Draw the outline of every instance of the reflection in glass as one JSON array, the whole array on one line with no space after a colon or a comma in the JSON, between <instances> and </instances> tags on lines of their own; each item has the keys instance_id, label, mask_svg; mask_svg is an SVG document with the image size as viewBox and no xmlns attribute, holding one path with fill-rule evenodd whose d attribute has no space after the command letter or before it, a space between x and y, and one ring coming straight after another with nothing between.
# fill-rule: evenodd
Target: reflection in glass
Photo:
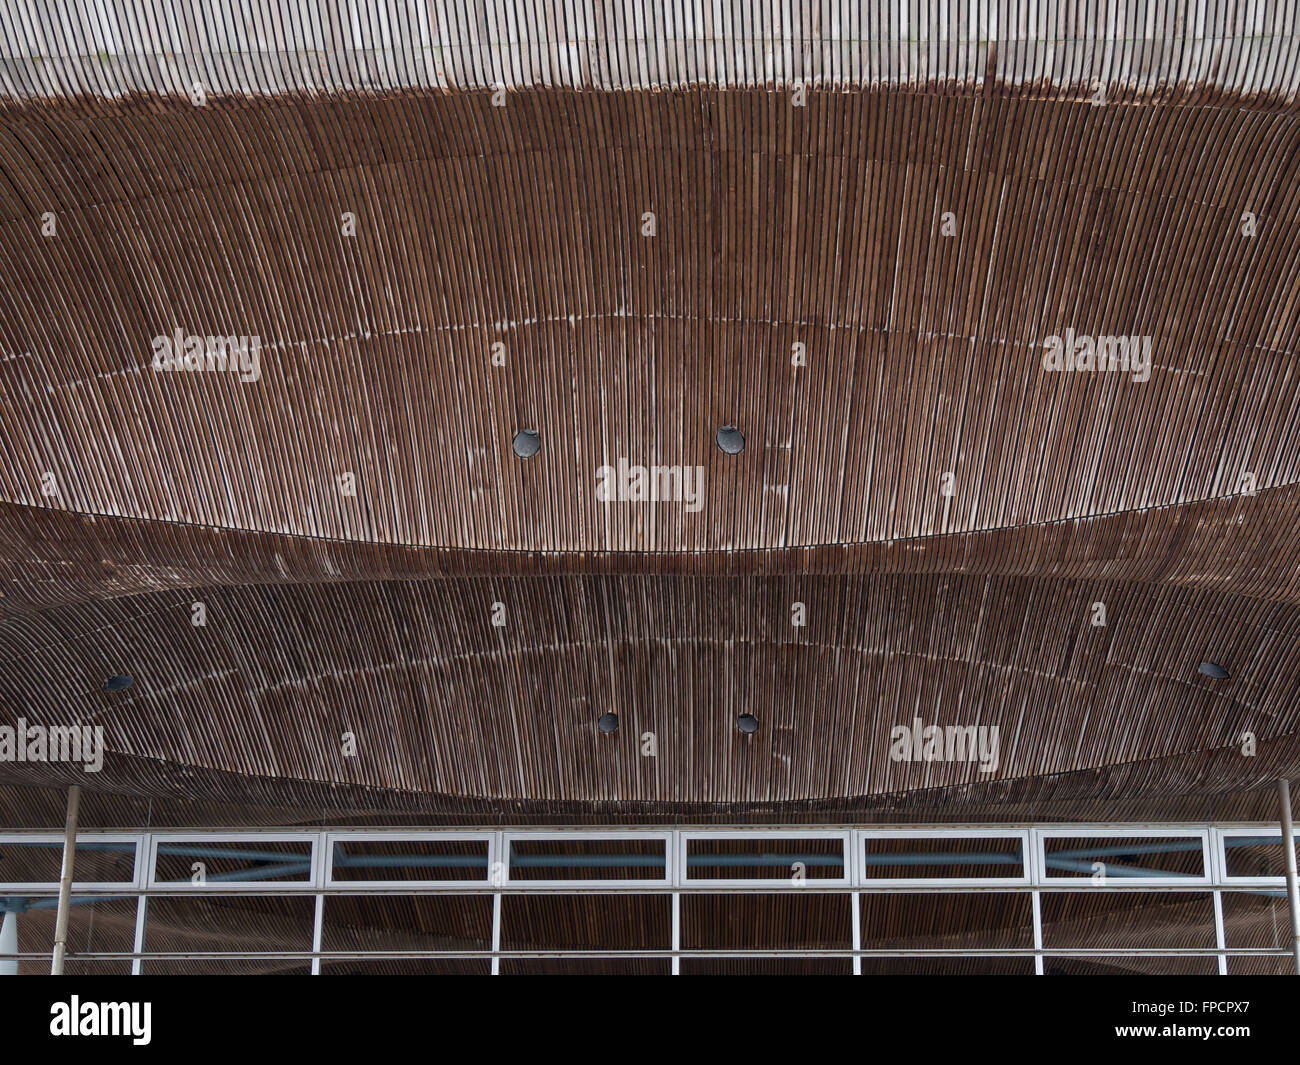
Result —
<instances>
[{"instance_id":1,"label":"reflection in glass","mask_svg":"<svg viewBox=\"0 0 1300 1065\"><path fill-rule=\"evenodd\" d=\"M927 837L887 836L866 838L864 842L864 876L868 879L892 879L987 878L1016 879L1025 876L1021 837Z\"/></svg>"},{"instance_id":2,"label":"reflection in glass","mask_svg":"<svg viewBox=\"0 0 1300 1065\"><path fill-rule=\"evenodd\" d=\"M195 840L160 842L157 847L155 879L163 883L205 883L265 881L270 882L309 882L312 874L312 841L256 841L233 843Z\"/></svg>"},{"instance_id":3,"label":"reflection in glass","mask_svg":"<svg viewBox=\"0 0 1300 1065\"><path fill-rule=\"evenodd\" d=\"M1047 837L1043 838L1044 858L1047 876L1088 879L1098 876L1120 879L1201 877L1205 875L1203 845L1200 837Z\"/></svg>"},{"instance_id":4,"label":"reflection in glass","mask_svg":"<svg viewBox=\"0 0 1300 1065\"><path fill-rule=\"evenodd\" d=\"M485 881L488 876L488 840L358 840L348 839L334 842L332 858L332 878L333 882L454 881Z\"/></svg>"}]
</instances>

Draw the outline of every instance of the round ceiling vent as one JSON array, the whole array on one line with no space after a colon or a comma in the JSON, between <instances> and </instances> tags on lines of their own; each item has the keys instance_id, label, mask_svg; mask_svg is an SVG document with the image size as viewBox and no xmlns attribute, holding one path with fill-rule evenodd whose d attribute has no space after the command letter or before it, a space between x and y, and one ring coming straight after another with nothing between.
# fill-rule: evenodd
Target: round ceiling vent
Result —
<instances>
[{"instance_id":1,"label":"round ceiling vent","mask_svg":"<svg viewBox=\"0 0 1300 1065\"><path fill-rule=\"evenodd\" d=\"M134 682L132 675L122 674L111 676L104 685L106 691L115 692L122 691L131 687Z\"/></svg>"},{"instance_id":2,"label":"round ceiling vent","mask_svg":"<svg viewBox=\"0 0 1300 1065\"><path fill-rule=\"evenodd\" d=\"M600 716L597 723L599 731L604 734L611 734L616 732L619 727L619 720L617 714L610 712Z\"/></svg>"},{"instance_id":3,"label":"round ceiling vent","mask_svg":"<svg viewBox=\"0 0 1300 1065\"><path fill-rule=\"evenodd\" d=\"M540 449L540 438L537 431L525 429L516 432L512 441L512 450L517 457L525 459L535 455Z\"/></svg>"},{"instance_id":4,"label":"round ceiling vent","mask_svg":"<svg viewBox=\"0 0 1300 1065\"><path fill-rule=\"evenodd\" d=\"M737 719L737 726L742 733L747 734L753 734L757 732L759 727L757 718L753 715L748 713L739 715Z\"/></svg>"},{"instance_id":5,"label":"round ceiling vent","mask_svg":"<svg viewBox=\"0 0 1300 1065\"><path fill-rule=\"evenodd\" d=\"M718 447L725 453L734 455L742 452L745 447L745 437L735 426L724 426L717 431L716 438Z\"/></svg>"}]
</instances>

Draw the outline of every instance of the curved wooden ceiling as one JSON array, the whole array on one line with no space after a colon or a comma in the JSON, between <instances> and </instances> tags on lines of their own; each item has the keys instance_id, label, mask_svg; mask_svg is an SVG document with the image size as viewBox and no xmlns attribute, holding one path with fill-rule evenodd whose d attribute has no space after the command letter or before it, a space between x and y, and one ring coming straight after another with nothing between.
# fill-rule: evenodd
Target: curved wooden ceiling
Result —
<instances>
[{"instance_id":1,"label":"curved wooden ceiling","mask_svg":"<svg viewBox=\"0 0 1300 1065\"><path fill-rule=\"evenodd\" d=\"M1046 52L1034 34L944 52L930 79L903 62L870 83L848 52L806 53L804 106L792 106L790 77L629 65L612 81L538 62L495 78L475 34L444 28L454 61L418 80L390 53L369 78L310 93L288 63L281 83L258 82L276 49L254 51L242 80L222 81L207 56L143 66L121 47L88 86L84 48L55 49L39 79L16 57L7 66L9 101L0 102L0 718L105 725L111 756L89 782L75 767L0 765L0 782L87 785L122 794L525 818L916 816L944 807L1071 810L1097 802L1240 793L1300 768L1300 128L1295 15L1252 38L1234 22L1217 53L1205 41L1156 30L1114 54L1105 106L1092 106L1086 33ZM891 763L889 728L913 718L999 725L999 766ZM179 329L262 338L260 378L153 372L151 338ZM1072 329L1151 337L1151 378L1043 371L1044 338ZM677 503L602 503L597 469L615 461L703 467L698 511ZM199 108L144 75L187 79L184 62L207 62L210 97ZM744 432L746 449L724 455L713 435L724 424ZM512 435L540 431L541 451L516 458ZM1223 661L1229 681L1196 674L1197 662ZM594 720L615 709L622 727L601 736ZM109 675L136 677L130 691L102 691ZM339 735L361 737L357 758L342 758ZM735 715L755 713L761 730L736 732ZM791 604L806 605L808 624L790 626ZM658 755L642 757L642 733L656 734Z\"/></svg>"},{"instance_id":2,"label":"curved wooden ceiling","mask_svg":"<svg viewBox=\"0 0 1300 1065\"><path fill-rule=\"evenodd\" d=\"M522 94L501 110L486 95L301 102L284 98L232 109L127 102L85 112L58 105L12 111L5 144L4 268L19 290L3 312L7 352L0 383L17 424L47 431L12 435L0 487L6 501L47 506L45 473L58 478L58 504L77 512L385 543L537 551L708 551L865 542L1020 526L1178 504L1293 483L1300 474L1300 274L1290 233L1300 226L1300 129L1292 115L1212 106L1092 108L1075 103L895 94L818 94L796 109L776 93ZM222 376L153 373L151 338L178 330L261 337L261 379L241 388ZM625 456L632 463L704 466L704 508L617 506L596 499L596 470ZM1044 339L1065 332L1152 336L1151 380L1043 371ZM522 466L508 449L516 428L538 429L543 451ZM730 423L747 434L743 460L720 454L713 434ZM58 216L58 238L42 238L37 206ZM1265 232L1245 240L1239 218L1250 208ZM643 211L656 213L657 236L641 236ZM357 216L357 237L340 236L344 212ZM954 213L957 236L941 236L943 212ZM338 480L352 474L358 494L345 498ZM792 366L794 344L804 344L807 366Z\"/></svg>"}]
</instances>

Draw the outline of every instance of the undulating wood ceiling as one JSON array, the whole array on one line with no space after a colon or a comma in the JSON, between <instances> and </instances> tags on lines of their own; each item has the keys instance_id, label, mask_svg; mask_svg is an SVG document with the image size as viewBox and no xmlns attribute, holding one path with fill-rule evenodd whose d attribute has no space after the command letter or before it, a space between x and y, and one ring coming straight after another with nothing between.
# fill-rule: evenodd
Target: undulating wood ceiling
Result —
<instances>
[{"instance_id":1,"label":"undulating wood ceiling","mask_svg":"<svg viewBox=\"0 0 1300 1065\"><path fill-rule=\"evenodd\" d=\"M1003 4L913 4L909 22L883 8L814 3L775 23L754 3L695 18L679 4L638 24L620 3L574 13L532 3L395 7L381 32L326 15L243 29L195 6L151 25L147 6L116 12L115 29L38 6L15 13L0 64L0 722L102 724L110 756L93 778L71 764L0 764L11 822L44 818L49 788L75 782L108 795L243 821L235 803L307 821L326 808L359 820L934 819L1253 811L1253 788L1300 773L1300 58L1294 4L1164 8L1041 4L1032 26ZM225 373L155 373L154 339L177 331L261 338L256 381ZM999 765L890 760L891 727L924 723L999 726ZM1151 337L1150 375L1045 371L1043 345L1065 333ZM597 470L620 461L702 468L699 504L601 500ZM714 440L723 425L745 433L744 452L724 455ZM537 456L511 453L518 429L539 432ZM1227 681L1196 673L1206 659L1229 668ZM135 677L125 693L102 688L118 672ZM595 720L612 710L621 729L602 736Z\"/></svg>"}]
</instances>

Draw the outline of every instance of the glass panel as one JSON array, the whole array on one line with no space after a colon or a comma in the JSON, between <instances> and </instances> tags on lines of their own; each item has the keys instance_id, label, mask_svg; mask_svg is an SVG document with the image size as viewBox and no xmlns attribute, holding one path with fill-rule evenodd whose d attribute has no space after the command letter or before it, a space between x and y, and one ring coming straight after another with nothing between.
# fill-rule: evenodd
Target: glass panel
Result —
<instances>
[{"instance_id":1,"label":"glass panel","mask_svg":"<svg viewBox=\"0 0 1300 1065\"><path fill-rule=\"evenodd\" d=\"M133 963L129 960L104 960L65 958L64 974L70 976L130 976ZM18 971L19 975L28 975L45 976L50 974L50 959L43 959L38 961L28 960L19 962Z\"/></svg>"},{"instance_id":2,"label":"glass panel","mask_svg":"<svg viewBox=\"0 0 1300 1065\"><path fill-rule=\"evenodd\" d=\"M245 842L209 842L201 840L160 842L157 847L156 878L159 883L194 883L197 876L209 884L225 881L308 882L311 878L312 841L265 841L253 838Z\"/></svg>"},{"instance_id":3,"label":"glass panel","mask_svg":"<svg viewBox=\"0 0 1300 1065\"><path fill-rule=\"evenodd\" d=\"M859 897L862 948L870 949L1016 948L1033 946L1032 900L1029 894L992 892L903 894L863 892Z\"/></svg>"},{"instance_id":4,"label":"glass panel","mask_svg":"<svg viewBox=\"0 0 1300 1065\"><path fill-rule=\"evenodd\" d=\"M758 836L754 838L700 838L687 840L687 879L790 879L798 874L808 881L841 879L844 875L844 840L837 838L782 839Z\"/></svg>"},{"instance_id":5,"label":"glass panel","mask_svg":"<svg viewBox=\"0 0 1300 1065\"><path fill-rule=\"evenodd\" d=\"M783 893L779 894L684 895L680 898L682 949L733 950L758 949L795 949L799 950L852 949L851 896L839 893Z\"/></svg>"},{"instance_id":6,"label":"glass panel","mask_svg":"<svg viewBox=\"0 0 1300 1065\"><path fill-rule=\"evenodd\" d=\"M1237 956L1228 958L1228 975L1296 975L1296 963L1293 955L1285 956Z\"/></svg>"},{"instance_id":7,"label":"glass panel","mask_svg":"<svg viewBox=\"0 0 1300 1065\"><path fill-rule=\"evenodd\" d=\"M1247 836L1224 836L1226 875L1236 877L1253 877L1286 876L1285 856L1280 832L1272 835L1266 833ZM1297 843L1297 853L1300 854L1300 843Z\"/></svg>"},{"instance_id":8,"label":"glass panel","mask_svg":"<svg viewBox=\"0 0 1300 1065\"><path fill-rule=\"evenodd\" d=\"M60 880L63 845L61 841L0 842L0 883L43 883L56 888ZM74 878L77 883L130 883L134 881L135 843L130 841L116 842L79 841L75 847Z\"/></svg>"},{"instance_id":9,"label":"glass panel","mask_svg":"<svg viewBox=\"0 0 1300 1065\"><path fill-rule=\"evenodd\" d=\"M439 895L417 896L391 895L347 895L325 897L321 943L323 951L466 951L491 949L492 896Z\"/></svg>"},{"instance_id":10,"label":"glass panel","mask_svg":"<svg viewBox=\"0 0 1300 1065\"><path fill-rule=\"evenodd\" d=\"M70 900L67 950L69 954L104 953L131 953L133 949L137 902L135 898L109 898L73 895ZM5 902L6 908L17 908L18 948L20 953L38 952L47 954L53 951L58 898L27 899L11 899ZM37 965L37 971L49 973L48 961ZM71 971L65 964L65 971Z\"/></svg>"},{"instance_id":11,"label":"glass panel","mask_svg":"<svg viewBox=\"0 0 1300 1065\"><path fill-rule=\"evenodd\" d=\"M514 840L510 842L510 879L518 881L582 880L665 880L666 874L667 840L629 837L615 840L564 839Z\"/></svg>"},{"instance_id":12,"label":"glass panel","mask_svg":"<svg viewBox=\"0 0 1300 1065\"><path fill-rule=\"evenodd\" d=\"M993 878L1020 878L1025 875L1020 837L1003 837L981 838L888 836L866 838L864 842L864 877L868 879Z\"/></svg>"},{"instance_id":13,"label":"glass panel","mask_svg":"<svg viewBox=\"0 0 1300 1065\"><path fill-rule=\"evenodd\" d=\"M671 949L671 896L663 895L507 895L502 898L501 924L501 950L604 950Z\"/></svg>"},{"instance_id":14,"label":"glass panel","mask_svg":"<svg viewBox=\"0 0 1300 1065\"><path fill-rule=\"evenodd\" d=\"M499 973L505 975L671 975L671 959L635 958L587 958L569 959L553 958L531 959L506 959L500 960Z\"/></svg>"},{"instance_id":15,"label":"glass panel","mask_svg":"<svg viewBox=\"0 0 1300 1065\"><path fill-rule=\"evenodd\" d=\"M1044 837L1046 875L1059 878L1089 879L1099 874L1111 878L1157 878L1200 877L1204 875L1203 846L1200 838L1174 837Z\"/></svg>"},{"instance_id":16,"label":"glass panel","mask_svg":"<svg viewBox=\"0 0 1300 1065\"><path fill-rule=\"evenodd\" d=\"M274 959L258 960L224 959L188 960L180 959L151 960L145 959L142 963L141 972L147 975L310 975L310 961L304 960Z\"/></svg>"},{"instance_id":17,"label":"glass panel","mask_svg":"<svg viewBox=\"0 0 1300 1065\"><path fill-rule=\"evenodd\" d=\"M310 952L313 938L315 901L313 897L229 896L198 895L184 898L149 897L146 912L145 951L152 953L262 953L304 951Z\"/></svg>"},{"instance_id":18,"label":"glass panel","mask_svg":"<svg viewBox=\"0 0 1300 1065\"><path fill-rule=\"evenodd\" d=\"M1131 975L1138 974L1161 975L1214 975L1218 973L1217 959L1213 957L1102 957L1072 958L1044 957L1044 975Z\"/></svg>"},{"instance_id":19,"label":"glass panel","mask_svg":"<svg viewBox=\"0 0 1300 1065\"><path fill-rule=\"evenodd\" d=\"M862 975L1034 975L1035 970L1033 957L937 957L915 958L873 958L865 957L861 959Z\"/></svg>"},{"instance_id":20,"label":"glass panel","mask_svg":"<svg viewBox=\"0 0 1300 1065\"><path fill-rule=\"evenodd\" d=\"M1273 892L1221 892L1224 926L1225 946L1235 948L1251 948L1290 947L1292 938L1288 903L1284 892L1280 890Z\"/></svg>"},{"instance_id":21,"label":"glass panel","mask_svg":"<svg viewBox=\"0 0 1300 1065\"><path fill-rule=\"evenodd\" d=\"M1216 945L1212 897L1209 893L1159 892L1080 891L1076 892L1043 892L1041 903L1044 946L1053 947L1146 949L1166 947L1187 948L1212 947Z\"/></svg>"},{"instance_id":22,"label":"glass panel","mask_svg":"<svg viewBox=\"0 0 1300 1065\"><path fill-rule=\"evenodd\" d=\"M320 970L322 975L453 975L459 976L490 975L491 964L489 959L390 959L356 960L341 959L333 961L322 960Z\"/></svg>"},{"instance_id":23,"label":"glass panel","mask_svg":"<svg viewBox=\"0 0 1300 1065\"><path fill-rule=\"evenodd\" d=\"M488 840L339 840L334 842L332 882L379 881L485 881L488 876Z\"/></svg>"},{"instance_id":24,"label":"glass panel","mask_svg":"<svg viewBox=\"0 0 1300 1065\"><path fill-rule=\"evenodd\" d=\"M679 971L683 975L852 975L852 959L824 958L684 958L680 959Z\"/></svg>"}]
</instances>

